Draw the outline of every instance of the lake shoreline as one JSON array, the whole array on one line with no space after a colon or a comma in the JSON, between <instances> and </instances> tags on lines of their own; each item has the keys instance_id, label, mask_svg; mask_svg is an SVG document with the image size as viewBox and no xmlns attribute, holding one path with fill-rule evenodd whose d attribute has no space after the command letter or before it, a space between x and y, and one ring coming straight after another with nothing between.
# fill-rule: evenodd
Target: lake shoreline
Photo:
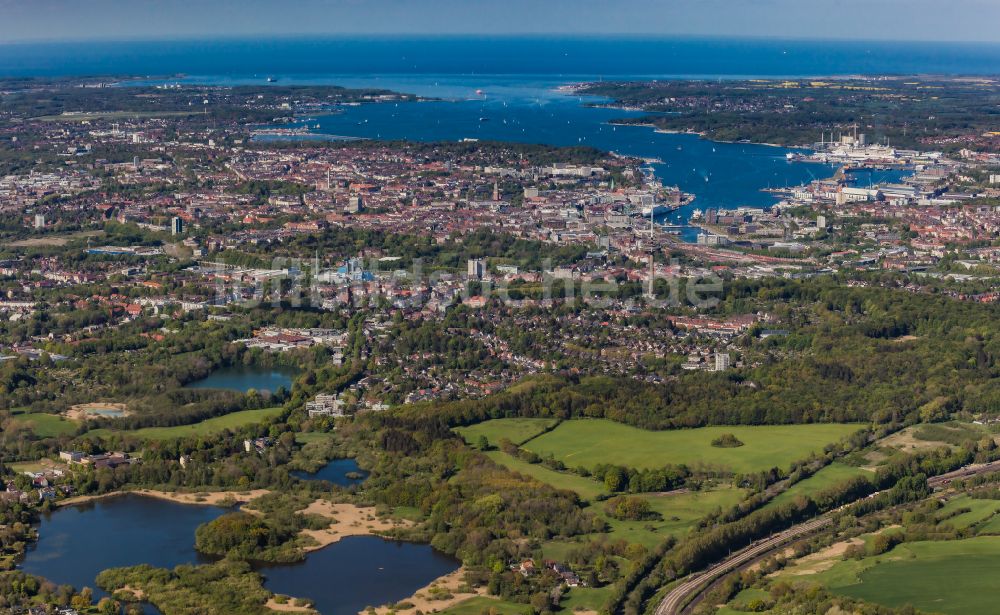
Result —
<instances>
[{"instance_id":1,"label":"lake shoreline","mask_svg":"<svg viewBox=\"0 0 1000 615\"><path fill-rule=\"evenodd\" d=\"M441 576L414 592L412 596L399 600L395 604L406 603L413 604L411 608L401 609L393 608L394 605L383 605L374 609L375 615L388 615L392 613L406 614L419 612L426 613L436 612L453 607L472 598L487 595L485 587L469 588L473 590L468 593L459 593L458 588L465 584L464 577L467 571L464 565L452 572ZM442 599L432 599L430 593L435 587L445 591L453 597ZM372 611L364 610L357 615L369 615Z\"/></svg>"},{"instance_id":2,"label":"lake shoreline","mask_svg":"<svg viewBox=\"0 0 1000 615\"><path fill-rule=\"evenodd\" d=\"M74 496L57 502L56 506L60 508L84 504L100 500L132 494L154 498L181 504L211 506L223 506L222 502L231 499L237 504L245 503L271 492L264 489L236 492L238 491L223 491L171 492L146 489L131 489L99 494Z\"/></svg>"},{"instance_id":3,"label":"lake shoreline","mask_svg":"<svg viewBox=\"0 0 1000 615\"><path fill-rule=\"evenodd\" d=\"M302 547L306 554L317 551L348 537L359 536L374 536L386 539L392 538L385 536L386 532L414 527L414 522L406 520L381 518L374 515L375 507L363 507L348 503L334 503L328 500L318 499L305 508L298 512L304 514L314 514L332 520L328 528L317 530L302 530L299 536L305 536L313 540L316 544Z\"/></svg>"}]
</instances>

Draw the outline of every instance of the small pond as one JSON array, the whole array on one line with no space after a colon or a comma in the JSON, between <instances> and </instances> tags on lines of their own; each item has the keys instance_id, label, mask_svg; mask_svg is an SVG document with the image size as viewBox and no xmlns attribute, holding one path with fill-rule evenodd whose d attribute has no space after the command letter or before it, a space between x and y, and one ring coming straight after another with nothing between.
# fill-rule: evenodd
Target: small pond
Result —
<instances>
[{"instance_id":1,"label":"small pond","mask_svg":"<svg viewBox=\"0 0 1000 615\"><path fill-rule=\"evenodd\" d=\"M294 377L298 374L297 370L285 367L266 368L257 366L240 366L219 367L207 377L187 384L185 388L218 389L235 391L244 393L252 389L262 392L267 391L273 393L280 388L291 389Z\"/></svg>"},{"instance_id":2,"label":"small pond","mask_svg":"<svg viewBox=\"0 0 1000 615\"><path fill-rule=\"evenodd\" d=\"M315 472L295 471L289 472L292 476L304 480L324 480L337 485L346 487L363 482L369 473L360 469L355 459L346 458L333 460Z\"/></svg>"}]
</instances>

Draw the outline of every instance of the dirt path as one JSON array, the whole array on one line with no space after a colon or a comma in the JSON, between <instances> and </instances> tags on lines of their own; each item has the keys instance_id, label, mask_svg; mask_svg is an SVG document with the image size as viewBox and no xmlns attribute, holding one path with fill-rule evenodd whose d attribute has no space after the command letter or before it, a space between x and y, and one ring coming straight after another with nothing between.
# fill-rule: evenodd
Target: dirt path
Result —
<instances>
[{"instance_id":1,"label":"dirt path","mask_svg":"<svg viewBox=\"0 0 1000 615\"><path fill-rule=\"evenodd\" d=\"M793 568L786 569L788 573L795 576L803 576L816 574L832 568L837 562L841 561L843 554L852 546L863 545L865 541L857 537L849 540L836 543L820 551L804 556L798 560Z\"/></svg>"}]
</instances>

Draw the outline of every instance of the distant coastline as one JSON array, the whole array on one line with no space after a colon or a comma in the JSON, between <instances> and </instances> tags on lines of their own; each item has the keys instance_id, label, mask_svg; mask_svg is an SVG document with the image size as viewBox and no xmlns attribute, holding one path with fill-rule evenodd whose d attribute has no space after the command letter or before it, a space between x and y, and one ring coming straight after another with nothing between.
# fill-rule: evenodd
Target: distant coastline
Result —
<instances>
[{"instance_id":1,"label":"distant coastline","mask_svg":"<svg viewBox=\"0 0 1000 615\"><path fill-rule=\"evenodd\" d=\"M0 76L162 75L183 73L205 75L311 75L334 74L375 75L405 74L578 76L582 79L676 77L805 77L819 75L924 74L957 75L994 75L1000 72L1000 44L779 40L756 38L682 38L623 36L412 36L294 37L151 40L81 40L69 42L11 42L0 44Z\"/></svg>"}]
</instances>

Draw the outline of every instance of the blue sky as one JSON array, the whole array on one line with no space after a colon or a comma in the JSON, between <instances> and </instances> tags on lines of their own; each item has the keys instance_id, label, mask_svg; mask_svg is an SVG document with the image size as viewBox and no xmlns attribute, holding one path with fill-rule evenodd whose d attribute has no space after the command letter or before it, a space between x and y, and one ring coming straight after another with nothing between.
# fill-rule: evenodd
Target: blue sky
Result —
<instances>
[{"instance_id":1,"label":"blue sky","mask_svg":"<svg viewBox=\"0 0 1000 615\"><path fill-rule=\"evenodd\" d=\"M1000 0L85 0L0 0L0 41L162 38L211 36L363 34L374 33L440 34L483 33L504 34L569 33L746 36L770 36L788 38L931 40L1000 42Z\"/></svg>"}]
</instances>

